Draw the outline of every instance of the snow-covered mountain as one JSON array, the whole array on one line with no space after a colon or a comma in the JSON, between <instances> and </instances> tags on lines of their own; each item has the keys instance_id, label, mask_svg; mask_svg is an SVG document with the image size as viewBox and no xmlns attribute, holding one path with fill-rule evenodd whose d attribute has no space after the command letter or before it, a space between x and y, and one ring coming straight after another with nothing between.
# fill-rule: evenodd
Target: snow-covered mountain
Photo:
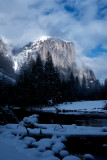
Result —
<instances>
[{"instance_id":1,"label":"snow-covered mountain","mask_svg":"<svg viewBox=\"0 0 107 160\"><path fill-rule=\"evenodd\" d=\"M13 48L9 45L5 43L4 42L2 38L0 38L0 62L1 62L0 66L0 70L3 70L3 72L8 73L10 73L9 74L13 72L12 70L14 67L14 70L19 70L20 68L26 61L27 64L30 60L32 58L36 60L37 54L40 54L42 59L45 63L46 60L46 56L49 51L52 56L53 62L54 64L58 69L62 78L65 79L70 75L71 71L73 72L75 76L79 76L80 79L84 78L83 77L84 74L86 78L86 79L90 81L91 81L95 80L95 76L92 70L91 70L85 66L85 67L78 68L77 61L77 59L75 51L75 46L73 42L70 42L66 41L56 38L44 36L42 37L33 42L30 42L22 48L18 48L18 49Z\"/></svg>"},{"instance_id":2,"label":"snow-covered mountain","mask_svg":"<svg viewBox=\"0 0 107 160\"><path fill-rule=\"evenodd\" d=\"M56 66L59 68L63 68L65 69L72 66L75 61L75 53L74 44L71 42L66 42L59 39L47 37L45 36L46 37L42 37L38 39L38 40L34 42L29 45L25 46L22 50L18 55L16 58L16 60L18 64L18 66L20 66L24 63L22 62L28 61L33 57L35 60L38 52L40 54L43 61L47 60L46 59L46 56L49 50L50 54L51 53L54 64Z\"/></svg>"},{"instance_id":3,"label":"snow-covered mountain","mask_svg":"<svg viewBox=\"0 0 107 160\"><path fill-rule=\"evenodd\" d=\"M54 65L57 66L58 70L60 71L61 77L66 78L68 77L72 70L75 76L79 76L81 80L83 78L83 74L85 75L86 79L91 80L95 80L95 76L92 70L91 70L86 67L78 68L77 65L76 59L75 46L73 42L70 42L62 40L61 39L44 36L42 37L41 37L32 43L29 43L21 49L19 53L14 57L15 69L17 70L21 67L24 62L27 62L32 58L36 60L37 55L38 53L40 54L43 61L45 62L48 51L51 53Z\"/></svg>"}]
</instances>

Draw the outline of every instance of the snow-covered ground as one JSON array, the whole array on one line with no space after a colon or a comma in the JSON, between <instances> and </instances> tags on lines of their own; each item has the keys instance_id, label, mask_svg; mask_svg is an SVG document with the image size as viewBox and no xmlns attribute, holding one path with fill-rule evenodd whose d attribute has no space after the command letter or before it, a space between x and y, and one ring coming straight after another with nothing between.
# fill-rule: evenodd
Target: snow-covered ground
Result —
<instances>
[{"instance_id":1,"label":"snow-covered ground","mask_svg":"<svg viewBox=\"0 0 107 160\"><path fill-rule=\"evenodd\" d=\"M107 110L104 109L105 105L105 100L99 100L95 101L84 101L74 102L70 103L70 102L60 104L54 107L46 107L42 109L42 111L47 112L57 112L58 110L62 112L98 112L107 113Z\"/></svg>"},{"instance_id":2,"label":"snow-covered ground","mask_svg":"<svg viewBox=\"0 0 107 160\"><path fill-rule=\"evenodd\" d=\"M35 160L33 159L40 160L61 160L59 159L66 160L80 160L80 158L70 154L66 149L66 147L64 143L67 141L67 137L74 136L88 135L89 136L107 136L107 127L92 127L78 126L74 124L70 125L49 124L38 124L38 115L33 115L29 117L25 117L19 124L8 124L4 126L0 126L0 160Z\"/></svg>"}]
</instances>

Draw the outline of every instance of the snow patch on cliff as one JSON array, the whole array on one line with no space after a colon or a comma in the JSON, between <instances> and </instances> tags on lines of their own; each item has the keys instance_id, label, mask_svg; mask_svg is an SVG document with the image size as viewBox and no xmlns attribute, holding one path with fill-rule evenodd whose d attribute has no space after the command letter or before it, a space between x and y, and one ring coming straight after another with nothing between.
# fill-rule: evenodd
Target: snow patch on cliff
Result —
<instances>
[{"instance_id":1,"label":"snow patch on cliff","mask_svg":"<svg viewBox=\"0 0 107 160\"><path fill-rule=\"evenodd\" d=\"M46 40L52 37L50 36L42 36L38 38L35 42L40 41L44 42Z\"/></svg>"}]
</instances>

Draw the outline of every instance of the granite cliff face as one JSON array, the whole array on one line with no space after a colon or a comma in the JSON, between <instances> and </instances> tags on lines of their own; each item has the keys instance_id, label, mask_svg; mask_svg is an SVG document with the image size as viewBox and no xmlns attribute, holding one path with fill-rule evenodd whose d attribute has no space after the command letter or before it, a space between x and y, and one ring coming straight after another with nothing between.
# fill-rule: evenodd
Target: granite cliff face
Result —
<instances>
[{"instance_id":1,"label":"granite cliff face","mask_svg":"<svg viewBox=\"0 0 107 160\"><path fill-rule=\"evenodd\" d=\"M75 46L73 42L64 41L56 38L46 37L42 37L36 41L32 43L30 43L24 47L23 47L21 51L18 55L14 57L14 61L16 66L16 70L19 69L24 62L29 62L30 59L33 58L36 60L36 57L38 53L40 54L43 61L45 62L48 51L51 53L54 65L58 68L59 72L60 72L61 78L65 79L68 78L72 70L75 76L79 76L80 79L84 78L83 77L84 74L86 78L86 79L91 80L95 80L95 77L93 71L85 67L83 68L78 68L77 65L76 59Z\"/></svg>"},{"instance_id":2,"label":"granite cliff face","mask_svg":"<svg viewBox=\"0 0 107 160\"><path fill-rule=\"evenodd\" d=\"M47 37L46 36L43 40L43 38L39 39L33 43L31 43L31 45L27 47L25 46L21 52L20 52L16 58L16 60L18 64L19 67L23 62L28 61L33 57L35 60L38 52L40 54L43 61L47 60L46 59L46 56L49 50L50 54L51 53L54 65L58 67L59 68L66 68L71 67L73 63L74 63L76 59L74 45L72 42L66 42L59 39Z\"/></svg>"}]
</instances>

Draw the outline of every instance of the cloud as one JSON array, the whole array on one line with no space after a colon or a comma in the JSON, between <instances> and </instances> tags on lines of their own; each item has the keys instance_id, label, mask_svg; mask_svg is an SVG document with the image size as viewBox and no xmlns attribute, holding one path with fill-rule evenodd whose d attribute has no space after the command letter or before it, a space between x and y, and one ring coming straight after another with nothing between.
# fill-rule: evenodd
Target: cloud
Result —
<instances>
[{"instance_id":1,"label":"cloud","mask_svg":"<svg viewBox=\"0 0 107 160\"><path fill-rule=\"evenodd\" d=\"M96 75L96 76L101 82L105 81L103 80L107 78L107 62L106 64L107 57L107 53L104 53L100 55L100 56L92 58L88 57L86 57L84 56L82 60L82 61L86 62L84 63L88 65L87 66L93 70Z\"/></svg>"},{"instance_id":2,"label":"cloud","mask_svg":"<svg viewBox=\"0 0 107 160\"><path fill-rule=\"evenodd\" d=\"M106 12L104 12L106 8L104 8L104 7L106 3L106 0L104 4L103 0L101 0L100 5L99 6L98 0L89 0L91 1L85 0L84 1L78 0L67 0L69 1L55 0L50 1L48 0L36 0L36 2L33 0L23 0L23 2L20 0L10 0L8 4L7 0L2 1L0 0L0 20L4 25L5 23L5 27L1 25L0 28L0 33L2 33L14 41L18 43L19 39L21 43L25 41L30 41L29 40L26 36L28 34L32 35L29 37L33 37L36 38L43 33L57 37L57 35L61 38L68 40L74 40L72 39L79 41L80 45L85 46L83 47L87 49L91 47L90 46L94 47L99 43L103 43L103 46L107 36L106 30L106 26L107 22L104 18L106 16ZM103 18L97 18L98 14L98 10L99 12L99 16L103 14ZM23 37L26 37L24 41ZM101 39L102 35L103 37L101 41ZM30 29L30 33L27 32L29 32Z\"/></svg>"},{"instance_id":3,"label":"cloud","mask_svg":"<svg viewBox=\"0 0 107 160\"><path fill-rule=\"evenodd\" d=\"M79 55L80 51L84 61L91 61L94 63L95 58L90 58L86 55L95 48L100 45L107 50L107 28L106 30L107 22L107 0L83 0L85 1L77 0L50 0L52 1L46 0L9 0L0 0L0 35L7 37L11 40L13 44L22 45L30 41L32 41L43 35L52 36L75 42L76 46L80 46L76 54ZM99 69L97 63L104 63L103 58L107 58L105 55L97 56L97 53L93 52L97 60L96 63L96 68L95 70L96 74ZM105 73L105 69L101 67L103 72ZM107 70L107 66L105 63L105 67ZM100 58L102 61L99 62ZM95 68L94 64L93 67Z\"/></svg>"}]
</instances>

